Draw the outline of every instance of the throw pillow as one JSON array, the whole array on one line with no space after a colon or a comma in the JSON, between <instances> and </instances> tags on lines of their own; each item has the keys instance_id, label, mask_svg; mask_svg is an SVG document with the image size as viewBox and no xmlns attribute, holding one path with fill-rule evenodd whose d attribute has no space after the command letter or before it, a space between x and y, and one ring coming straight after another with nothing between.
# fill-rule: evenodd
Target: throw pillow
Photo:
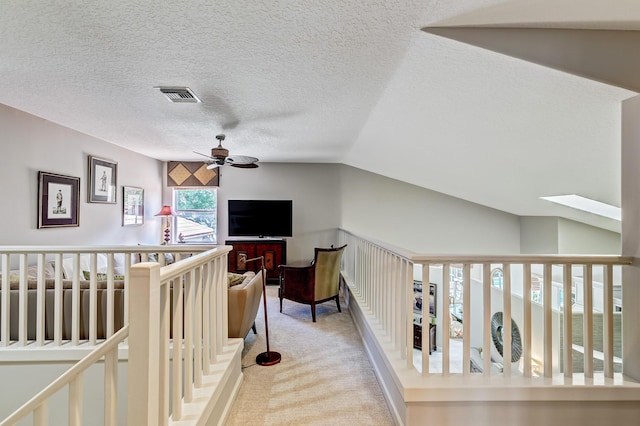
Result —
<instances>
[{"instance_id":1,"label":"throw pillow","mask_svg":"<svg viewBox=\"0 0 640 426\"><path fill-rule=\"evenodd\" d=\"M105 273L96 273L97 281L107 281L108 275ZM90 271L83 271L83 275L85 280L90 280L91 276L91 275ZM115 274L114 276L114 280L116 281L120 281L124 280L124 276Z\"/></svg>"},{"instance_id":2,"label":"throw pillow","mask_svg":"<svg viewBox=\"0 0 640 426\"><path fill-rule=\"evenodd\" d=\"M245 277L244 275L235 273L228 273L228 287L231 287L240 284L244 281Z\"/></svg>"}]
</instances>

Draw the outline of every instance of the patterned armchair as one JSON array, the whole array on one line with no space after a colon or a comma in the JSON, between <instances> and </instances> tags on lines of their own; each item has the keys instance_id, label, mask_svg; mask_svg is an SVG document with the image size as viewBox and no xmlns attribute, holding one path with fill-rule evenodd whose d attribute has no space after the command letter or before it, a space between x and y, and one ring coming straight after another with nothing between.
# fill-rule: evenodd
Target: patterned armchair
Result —
<instances>
[{"instance_id":1,"label":"patterned armchair","mask_svg":"<svg viewBox=\"0 0 640 426\"><path fill-rule=\"evenodd\" d=\"M288 299L297 302L311 305L312 320L316 323L316 304L332 300L336 300L337 310L341 312L339 297L340 265L342 254L346 245L336 248L315 248L315 253L313 261L309 265L299 266L279 265L280 286L279 288L280 312L282 312L283 299Z\"/></svg>"}]
</instances>

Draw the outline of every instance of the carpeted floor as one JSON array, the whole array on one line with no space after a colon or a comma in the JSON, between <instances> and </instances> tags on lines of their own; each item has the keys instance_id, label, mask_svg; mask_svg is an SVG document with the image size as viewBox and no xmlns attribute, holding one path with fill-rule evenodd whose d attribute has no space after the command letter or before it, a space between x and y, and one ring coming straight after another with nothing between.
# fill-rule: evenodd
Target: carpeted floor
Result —
<instances>
[{"instance_id":1,"label":"carpeted floor","mask_svg":"<svg viewBox=\"0 0 640 426\"><path fill-rule=\"evenodd\" d=\"M359 336L348 311L343 307L343 313L338 313L334 302L329 302L317 306L317 323L311 321L310 306L284 300L283 314L279 313L279 301L277 297L277 286L267 286L267 295L270 350L282 354L282 363L267 367L254 364L256 355L266 350L263 309L259 311L256 322L258 333L257 337L251 330L245 341L243 360L244 380L226 425L365 425L369 426L394 424L382 393Z\"/></svg>"}]
</instances>

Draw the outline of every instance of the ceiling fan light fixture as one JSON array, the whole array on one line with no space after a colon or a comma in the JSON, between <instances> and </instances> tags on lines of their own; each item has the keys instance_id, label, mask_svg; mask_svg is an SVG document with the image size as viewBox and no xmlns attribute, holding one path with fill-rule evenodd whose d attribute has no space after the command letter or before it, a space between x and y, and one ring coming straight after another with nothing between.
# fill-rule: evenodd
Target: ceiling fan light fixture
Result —
<instances>
[{"instance_id":1,"label":"ceiling fan light fixture","mask_svg":"<svg viewBox=\"0 0 640 426\"><path fill-rule=\"evenodd\" d=\"M211 150L211 157L212 157L218 161L222 161L223 163L226 158L227 158L229 154L229 150L225 148L220 145L217 146L219 147L213 148Z\"/></svg>"},{"instance_id":2,"label":"ceiling fan light fixture","mask_svg":"<svg viewBox=\"0 0 640 426\"><path fill-rule=\"evenodd\" d=\"M218 141L218 146L211 149L211 156L218 165L223 165L226 159L229 155L229 150L223 147L222 143L225 139L225 134L219 134L215 136Z\"/></svg>"},{"instance_id":3,"label":"ceiling fan light fixture","mask_svg":"<svg viewBox=\"0 0 640 426\"><path fill-rule=\"evenodd\" d=\"M255 168L259 167L256 163L260 160L256 157L242 156L237 156L229 157L229 150L223 147L222 143L225 139L225 134L219 134L215 136L218 141L218 146L211 149L211 156L194 151L194 153L208 158L213 161L208 164L206 168L210 170L226 164L228 164L234 167L243 168Z\"/></svg>"}]
</instances>

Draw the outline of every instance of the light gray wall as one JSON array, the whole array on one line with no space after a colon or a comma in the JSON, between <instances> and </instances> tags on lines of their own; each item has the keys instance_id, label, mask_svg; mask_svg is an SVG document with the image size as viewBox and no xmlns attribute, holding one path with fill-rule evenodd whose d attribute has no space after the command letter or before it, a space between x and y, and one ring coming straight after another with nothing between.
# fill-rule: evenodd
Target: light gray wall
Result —
<instances>
[{"instance_id":1,"label":"light gray wall","mask_svg":"<svg viewBox=\"0 0 640 426\"><path fill-rule=\"evenodd\" d=\"M0 376L4 385L0 387L0 421L5 418L73 366L78 361L52 361L45 363L38 362L18 363L4 362L0 364ZM82 424L86 425L103 424L104 414L104 363L98 363L91 366L82 374L83 392ZM47 420L49 425L60 425L69 424L68 413L68 386L54 394L48 402ZM122 425L126 424L127 418L127 395L128 361L120 359L117 366L117 424ZM33 425L32 416L28 416L17 425Z\"/></svg>"},{"instance_id":2,"label":"light gray wall","mask_svg":"<svg viewBox=\"0 0 640 426\"><path fill-rule=\"evenodd\" d=\"M627 100L622 103L622 143L621 158L622 164L621 195L623 219L622 224L622 255L635 257L634 266L623 268L623 325L623 370L624 374L636 380L640 380L640 326L640 311L637 307L640 297L640 234L640 193L639 189L640 174L640 119L640 95Z\"/></svg>"},{"instance_id":3,"label":"light gray wall","mask_svg":"<svg viewBox=\"0 0 640 426\"><path fill-rule=\"evenodd\" d=\"M621 235L618 233L584 224L563 218L559 218L558 223L558 245L560 254L612 254L619 255L621 252Z\"/></svg>"},{"instance_id":4,"label":"light gray wall","mask_svg":"<svg viewBox=\"0 0 640 426\"><path fill-rule=\"evenodd\" d=\"M0 245L23 245L30 244L53 245L69 245L158 243L160 238L160 221L152 216L155 210L160 208L162 183L161 162L6 106L0 104L0 177L3 206L0 210L0 222L2 226L0 234ZM38 187L38 170L80 178L80 200L79 227L37 229ZM88 161L89 154L118 162L117 191L117 204L87 203ZM122 185L142 187L145 191L145 225L137 227L122 227Z\"/></svg>"},{"instance_id":5,"label":"light gray wall","mask_svg":"<svg viewBox=\"0 0 640 426\"><path fill-rule=\"evenodd\" d=\"M342 183L341 199L342 209L342 227L350 231L423 254L433 253L466 254L471 253L515 254L520 252L520 224L517 216L475 204L422 188L344 165L341 169Z\"/></svg>"},{"instance_id":6,"label":"light gray wall","mask_svg":"<svg viewBox=\"0 0 640 426\"><path fill-rule=\"evenodd\" d=\"M558 253L558 217L520 217L521 253L526 254L554 254Z\"/></svg>"},{"instance_id":7,"label":"light gray wall","mask_svg":"<svg viewBox=\"0 0 640 426\"><path fill-rule=\"evenodd\" d=\"M312 259L314 247L325 247L337 243L335 229L340 226L340 197L336 196L340 187L340 165L334 164L263 163L256 169L242 169L225 166L221 168L220 185L218 189L218 242L223 245L228 235L227 203L229 199L285 199L293 201L293 237L287 239L287 263Z\"/></svg>"},{"instance_id":8,"label":"light gray wall","mask_svg":"<svg viewBox=\"0 0 640 426\"><path fill-rule=\"evenodd\" d=\"M621 236L617 233L559 217L520 217L521 239L521 253L526 254L621 254Z\"/></svg>"}]
</instances>

